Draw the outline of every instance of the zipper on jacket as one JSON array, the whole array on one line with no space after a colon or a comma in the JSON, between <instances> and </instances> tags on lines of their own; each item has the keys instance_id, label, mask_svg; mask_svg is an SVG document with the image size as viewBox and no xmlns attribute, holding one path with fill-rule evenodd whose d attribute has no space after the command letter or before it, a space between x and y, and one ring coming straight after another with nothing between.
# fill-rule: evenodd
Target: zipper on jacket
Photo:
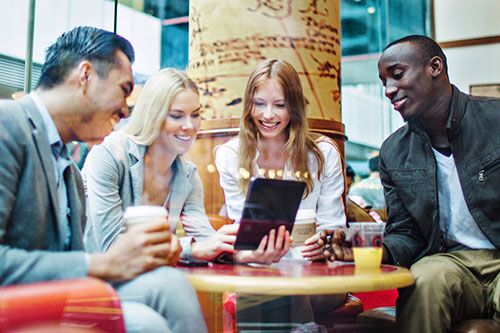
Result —
<instances>
[{"instance_id":1,"label":"zipper on jacket","mask_svg":"<svg viewBox=\"0 0 500 333\"><path fill-rule=\"evenodd\" d=\"M428 148L434 162L434 179L433 177L434 184L435 194L434 192L436 205L435 209L437 217L434 220L433 226L427 247L418 257L414 262L420 259L429 254L432 250L433 245L435 241L436 236L439 236L439 246L436 250L439 252L445 252L447 248L443 247L443 242L444 238L441 229L440 221L439 204L439 198L437 180L437 169L438 169L436 157L432 151L432 146L429 139L427 142Z\"/></svg>"},{"instance_id":2,"label":"zipper on jacket","mask_svg":"<svg viewBox=\"0 0 500 333\"><path fill-rule=\"evenodd\" d=\"M485 173L486 170L494 168L496 165L500 164L500 158L493 161L489 164L484 167L479 171L478 178L479 181L482 182L484 181L484 177Z\"/></svg>"}]
</instances>

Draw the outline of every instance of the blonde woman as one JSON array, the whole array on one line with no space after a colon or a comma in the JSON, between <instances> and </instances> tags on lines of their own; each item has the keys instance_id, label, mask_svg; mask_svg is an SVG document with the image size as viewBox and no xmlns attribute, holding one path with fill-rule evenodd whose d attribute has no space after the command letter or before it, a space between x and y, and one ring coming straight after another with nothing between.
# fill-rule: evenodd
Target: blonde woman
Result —
<instances>
[{"instance_id":1,"label":"blonde woman","mask_svg":"<svg viewBox=\"0 0 500 333\"><path fill-rule=\"evenodd\" d=\"M312 209L317 213L317 231L346 225L346 220L342 198L344 183L340 154L334 143L329 138L309 133L306 115L306 104L298 74L290 64L282 60L271 59L259 64L250 75L246 88L239 136L216 149L216 164L220 177L220 183L224 191L227 214L232 219L239 220L242 213L248 183L252 177L262 177L300 180L306 182L306 190L299 209ZM307 241L301 254L310 260L323 258L322 248L318 246L315 235Z\"/></svg>"},{"instance_id":2,"label":"blonde woman","mask_svg":"<svg viewBox=\"0 0 500 333\"><path fill-rule=\"evenodd\" d=\"M245 262L271 262L288 250L289 238L283 229L271 238L267 237L256 251L234 251L234 244L237 226L225 226L216 233L209 222L204 210L202 184L195 164L182 160L182 155L188 151L194 141L201 124L199 93L197 86L184 72L172 69L163 69L151 77L144 86L128 122L118 131L108 136L101 145L95 146L89 154L82 171L86 187L88 220L85 232L85 243L89 251L101 252L109 248L124 231L123 213L127 207L143 204L163 206L168 210L170 230L174 234L178 222L182 224L188 236L180 239L183 248L182 257L193 257L197 259L213 260L223 253L234 253L236 261Z\"/></svg>"}]
</instances>

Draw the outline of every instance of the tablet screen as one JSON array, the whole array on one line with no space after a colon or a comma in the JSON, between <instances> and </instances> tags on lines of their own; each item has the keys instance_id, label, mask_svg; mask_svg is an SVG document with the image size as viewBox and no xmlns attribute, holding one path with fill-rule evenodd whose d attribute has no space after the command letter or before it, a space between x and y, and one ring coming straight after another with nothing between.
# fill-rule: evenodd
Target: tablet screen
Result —
<instances>
[{"instance_id":1,"label":"tablet screen","mask_svg":"<svg viewBox=\"0 0 500 333\"><path fill-rule=\"evenodd\" d=\"M293 225L302 197L305 187L305 183L297 181L258 178L250 183L235 244L235 249L242 250L253 250L257 248L262 238L269 233L272 228L277 230L280 225L285 225L287 230L291 233Z\"/></svg>"}]
</instances>

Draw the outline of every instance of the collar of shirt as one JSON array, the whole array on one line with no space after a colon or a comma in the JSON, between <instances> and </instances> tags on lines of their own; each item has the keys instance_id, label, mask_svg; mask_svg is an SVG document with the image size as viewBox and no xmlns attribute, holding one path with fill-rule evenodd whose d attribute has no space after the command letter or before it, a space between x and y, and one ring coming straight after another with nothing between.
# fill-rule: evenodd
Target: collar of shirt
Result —
<instances>
[{"instance_id":1,"label":"collar of shirt","mask_svg":"<svg viewBox=\"0 0 500 333\"><path fill-rule=\"evenodd\" d=\"M30 96L34 101L41 116L47 131L47 136L50 144L53 149L53 152L56 158L58 158L63 148L63 144L57 129L54 122L47 109L40 98L35 92L31 92Z\"/></svg>"}]
</instances>

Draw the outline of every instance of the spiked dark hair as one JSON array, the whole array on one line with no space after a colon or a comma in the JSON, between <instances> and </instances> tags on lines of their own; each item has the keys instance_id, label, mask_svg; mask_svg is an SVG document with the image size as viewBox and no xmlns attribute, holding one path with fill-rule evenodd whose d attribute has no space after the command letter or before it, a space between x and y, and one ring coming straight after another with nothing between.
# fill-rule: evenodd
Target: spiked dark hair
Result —
<instances>
[{"instance_id":1,"label":"spiked dark hair","mask_svg":"<svg viewBox=\"0 0 500 333\"><path fill-rule=\"evenodd\" d=\"M105 30L93 27L77 27L70 31L63 34L47 49L45 60L37 86L43 88L50 89L62 83L71 69L83 60L88 60L95 66L97 74L101 77L106 77L109 72L110 68L116 64L116 59L115 55L116 51L122 51L132 64L135 56L133 48L129 41L118 35Z\"/></svg>"}]
</instances>

